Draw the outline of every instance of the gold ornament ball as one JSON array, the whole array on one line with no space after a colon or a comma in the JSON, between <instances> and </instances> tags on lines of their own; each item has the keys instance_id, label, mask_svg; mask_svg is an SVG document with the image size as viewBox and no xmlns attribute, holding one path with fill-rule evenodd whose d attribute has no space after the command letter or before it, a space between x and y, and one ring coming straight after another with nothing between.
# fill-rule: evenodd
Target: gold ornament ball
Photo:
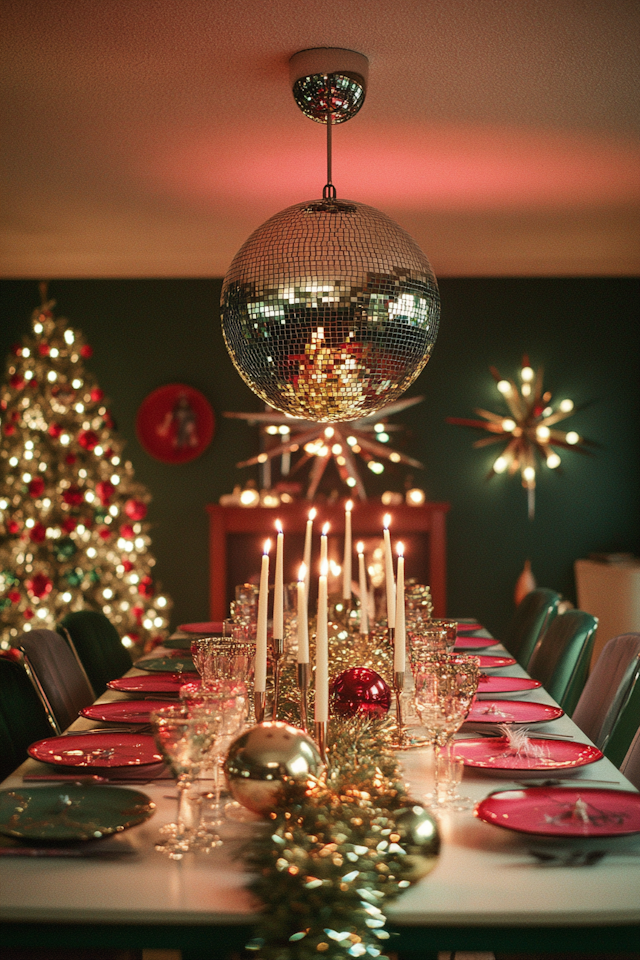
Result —
<instances>
[{"instance_id":1,"label":"gold ornament ball","mask_svg":"<svg viewBox=\"0 0 640 960\"><path fill-rule=\"evenodd\" d=\"M305 781L310 777L318 777L322 771L323 764L315 742L301 730L281 721L268 721L253 727L241 735L231 744L224 766L225 774L229 789L235 800L253 812L264 814L272 810L281 787L286 780Z\"/></svg>"},{"instance_id":2,"label":"gold ornament ball","mask_svg":"<svg viewBox=\"0 0 640 960\"><path fill-rule=\"evenodd\" d=\"M397 398L414 382L428 361L438 332L440 301L436 280L427 258L406 231L378 209L348 200L327 199L299 203L277 213L250 236L234 259L225 278L221 295L222 329L232 361L249 387L264 401L285 414L317 422L342 422L370 415Z\"/></svg>"},{"instance_id":3,"label":"gold ornament ball","mask_svg":"<svg viewBox=\"0 0 640 960\"><path fill-rule=\"evenodd\" d=\"M403 862L410 867L411 871L407 878L413 881L420 879L428 874L436 864L439 854L441 842L437 822L425 808L419 803L413 803L409 806L394 813L396 832L400 838L400 842L407 852L407 859Z\"/></svg>"}]
</instances>

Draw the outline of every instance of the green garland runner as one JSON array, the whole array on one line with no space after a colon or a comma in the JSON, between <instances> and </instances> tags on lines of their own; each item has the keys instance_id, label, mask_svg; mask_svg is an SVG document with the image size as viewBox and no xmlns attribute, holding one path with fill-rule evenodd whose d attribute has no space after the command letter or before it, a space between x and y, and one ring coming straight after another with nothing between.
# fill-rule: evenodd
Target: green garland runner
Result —
<instances>
[{"instance_id":1,"label":"green garland runner","mask_svg":"<svg viewBox=\"0 0 640 960\"><path fill-rule=\"evenodd\" d=\"M284 783L277 806L270 815L271 824L244 852L246 867L257 875L250 887L264 905L254 938L247 946L266 960L308 960L312 958L383 957L388 935L383 907L433 867L440 849L437 828L429 814L406 794L395 755L384 743L388 722L356 719L331 722L327 769L322 778L307 785Z\"/></svg>"}]
</instances>

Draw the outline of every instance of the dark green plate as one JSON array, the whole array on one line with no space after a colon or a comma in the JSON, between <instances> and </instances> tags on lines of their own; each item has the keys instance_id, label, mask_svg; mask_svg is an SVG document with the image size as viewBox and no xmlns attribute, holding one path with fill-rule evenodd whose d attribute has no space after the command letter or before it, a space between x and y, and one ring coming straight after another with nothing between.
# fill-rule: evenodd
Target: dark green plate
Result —
<instances>
[{"instance_id":1,"label":"dark green plate","mask_svg":"<svg viewBox=\"0 0 640 960\"><path fill-rule=\"evenodd\" d=\"M195 637L192 635L186 635L184 636L172 636L163 641L163 646L170 649L190 650L192 641Z\"/></svg>"},{"instance_id":2,"label":"dark green plate","mask_svg":"<svg viewBox=\"0 0 640 960\"><path fill-rule=\"evenodd\" d=\"M155 805L145 793L121 787L66 783L39 787L22 786L0 791L0 833L22 839L52 841L93 840L116 833L145 821L152 815Z\"/></svg>"},{"instance_id":3,"label":"dark green plate","mask_svg":"<svg viewBox=\"0 0 640 960\"><path fill-rule=\"evenodd\" d=\"M177 674L186 673L197 673L195 666L191 657L163 657L136 661L136 667L150 672L172 672Z\"/></svg>"}]
</instances>

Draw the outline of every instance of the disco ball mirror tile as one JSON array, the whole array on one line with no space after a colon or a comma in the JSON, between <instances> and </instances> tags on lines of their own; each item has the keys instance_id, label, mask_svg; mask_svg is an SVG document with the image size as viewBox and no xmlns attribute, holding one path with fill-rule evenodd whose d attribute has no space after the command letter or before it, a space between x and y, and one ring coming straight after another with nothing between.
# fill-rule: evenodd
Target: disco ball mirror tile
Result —
<instances>
[{"instance_id":1,"label":"disco ball mirror tile","mask_svg":"<svg viewBox=\"0 0 640 960\"><path fill-rule=\"evenodd\" d=\"M430 357L438 331L440 304L436 280L428 260L412 238L389 217L372 207L351 201L319 200L292 205L267 221L250 236L234 259L224 281L221 300L223 333L231 358L244 381L263 400L284 414L319 422L347 421L371 414L400 396L420 374Z\"/></svg>"}]
</instances>

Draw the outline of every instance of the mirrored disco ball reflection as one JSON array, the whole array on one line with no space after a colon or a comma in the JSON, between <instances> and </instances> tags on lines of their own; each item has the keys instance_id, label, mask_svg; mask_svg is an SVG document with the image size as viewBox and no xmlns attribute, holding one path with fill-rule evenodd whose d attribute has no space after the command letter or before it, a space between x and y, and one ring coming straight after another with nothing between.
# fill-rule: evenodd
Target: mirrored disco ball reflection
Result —
<instances>
[{"instance_id":1,"label":"mirrored disco ball reflection","mask_svg":"<svg viewBox=\"0 0 640 960\"><path fill-rule=\"evenodd\" d=\"M296 204L276 214L251 235L234 259L224 281L221 300L223 333L231 358L245 382L262 399L281 412L318 422L347 421L371 414L400 396L418 376L430 358L438 330L440 303L436 280L427 258L410 236L389 217L372 207L346 200L320 200Z\"/></svg>"}]
</instances>

